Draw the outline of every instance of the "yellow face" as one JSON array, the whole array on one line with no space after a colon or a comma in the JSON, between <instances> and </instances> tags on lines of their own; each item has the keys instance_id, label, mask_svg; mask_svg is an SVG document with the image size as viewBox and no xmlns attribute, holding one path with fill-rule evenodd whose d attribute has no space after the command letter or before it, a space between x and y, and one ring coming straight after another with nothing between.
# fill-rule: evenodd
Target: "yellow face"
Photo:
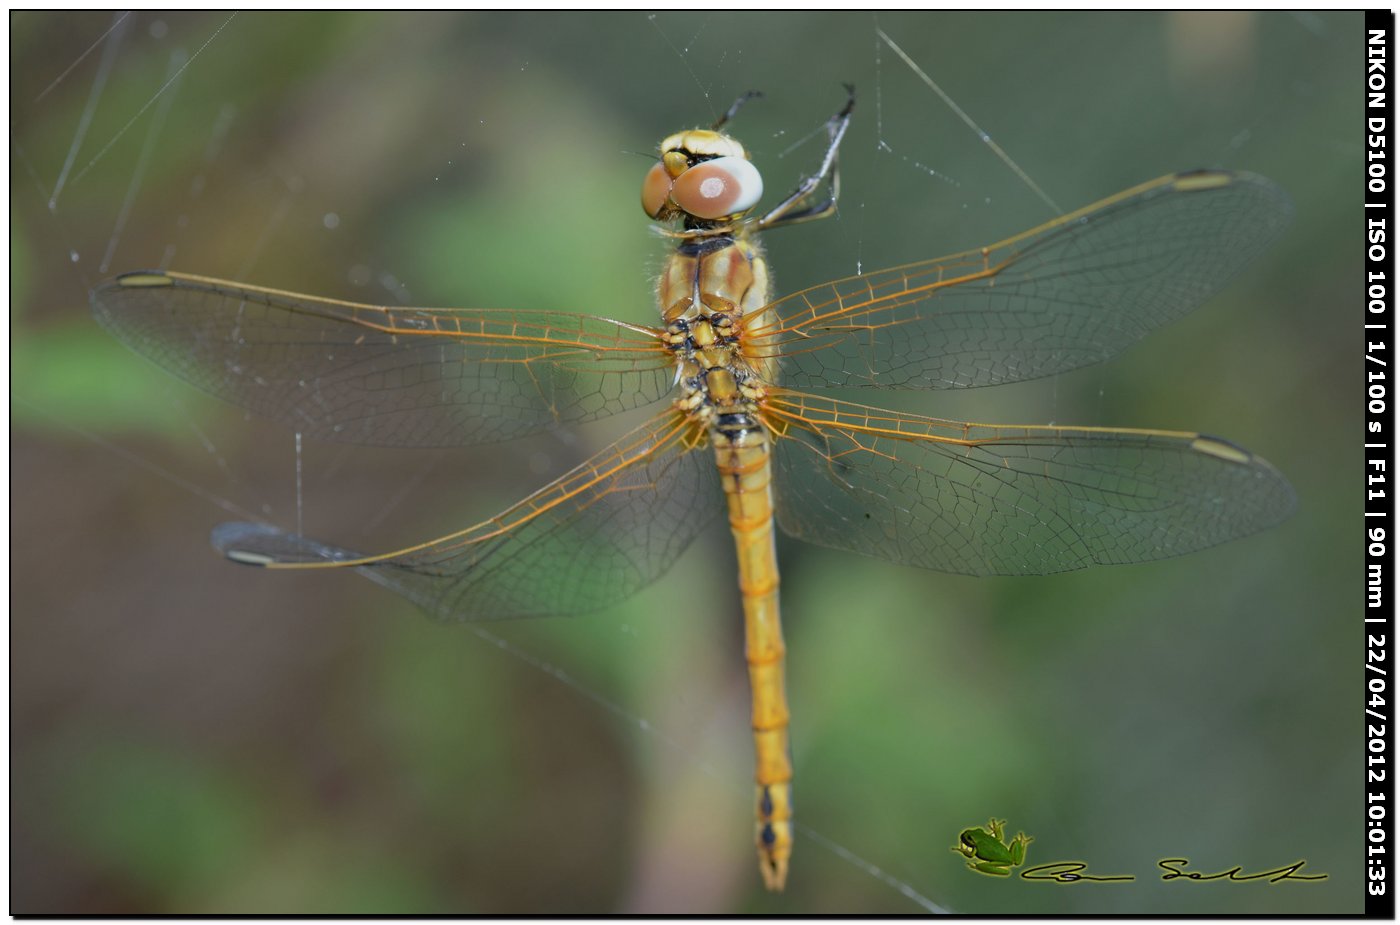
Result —
<instances>
[{"instance_id":1,"label":"yellow face","mask_svg":"<svg viewBox=\"0 0 1400 925\"><path fill-rule=\"evenodd\" d=\"M762 179L742 146L732 138L719 132L698 129L677 133L666 138L660 146L660 161L649 170L644 180L642 192L642 205L647 214L654 219L663 220L686 216L704 221L723 221L737 218L754 208L762 194Z\"/></svg>"}]
</instances>

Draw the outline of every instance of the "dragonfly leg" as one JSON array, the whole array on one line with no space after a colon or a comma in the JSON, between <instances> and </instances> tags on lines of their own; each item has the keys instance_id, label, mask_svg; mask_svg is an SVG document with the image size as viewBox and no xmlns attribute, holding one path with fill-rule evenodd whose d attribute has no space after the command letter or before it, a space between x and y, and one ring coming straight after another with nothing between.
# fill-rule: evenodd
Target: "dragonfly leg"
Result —
<instances>
[{"instance_id":1,"label":"dragonfly leg","mask_svg":"<svg viewBox=\"0 0 1400 925\"><path fill-rule=\"evenodd\" d=\"M733 118L744 105L751 100L763 96L762 91L750 90L741 95L731 105L711 126L711 131L718 131Z\"/></svg>"},{"instance_id":2,"label":"dragonfly leg","mask_svg":"<svg viewBox=\"0 0 1400 925\"><path fill-rule=\"evenodd\" d=\"M828 146L821 165L817 172L803 179L792 193L757 221L757 229L762 230L824 218L835 212L839 196L839 174L837 159L839 148L850 121L855 101L854 87L847 83L848 98L842 109L827 121ZM817 203L808 202L825 178L828 182L827 195Z\"/></svg>"}]
</instances>

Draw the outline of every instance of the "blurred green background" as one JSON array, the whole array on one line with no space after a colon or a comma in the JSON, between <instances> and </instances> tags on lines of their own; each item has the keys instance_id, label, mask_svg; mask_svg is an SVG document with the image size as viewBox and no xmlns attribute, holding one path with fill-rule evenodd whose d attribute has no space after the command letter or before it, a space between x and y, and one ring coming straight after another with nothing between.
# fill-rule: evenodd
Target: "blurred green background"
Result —
<instances>
[{"instance_id":1,"label":"blurred green background","mask_svg":"<svg viewBox=\"0 0 1400 925\"><path fill-rule=\"evenodd\" d=\"M1361 910L1360 403L1358 399L1361 16L1350 14L459 15L131 14L107 43L78 59L113 23L109 13L11 14L12 654L12 913L387 912L919 912L920 905L869 867L956 912L1354 913ZM298 468L291 435L194 392L110 340L87 316L86 290L111 273L156 265L356 300L577 310L644 322L663 249L636 206L645 157L663 134L709 121L743 90L766 91L734 124L777 194L820 158L821 124L856 83L860 105L844 150L840 219L775 233L768 240L779 292L1000 239L1054 214L878 39L877 26L899 43L1066 211L1168 171L1219 165L1267 174L1294 196L1298 216L1284 239L1221 296L1112 363L1045 382L955 394L846 396L951 418L1186 428L1226 436L1269 458L1298 488L1299 512L1278 530L1178 560L1023 580L951 577L782 542L798 818L803 825L786 894L762 893L751 846L751 756L738 599L727 532L709 532L663 580L615 612L487 627L494 639L427 622L402 600L350 574L274 575L226 564L205 543L216 522L255 516L371 551L437 534L512 501L610 441L627 422L608 422L502 446L428 453L307 445ZM995 815L1034 836L1031 862L1076 859L1135 883L1060 886L974 876L949 849L960 830ZM1185 856L1196 870L1268 869L1303 859L1325 882L1162 883L1155 862ZM48 202L84 123L62 190ZM96 76L109 75L86 120Z\"/></svg>"}]
</instances>

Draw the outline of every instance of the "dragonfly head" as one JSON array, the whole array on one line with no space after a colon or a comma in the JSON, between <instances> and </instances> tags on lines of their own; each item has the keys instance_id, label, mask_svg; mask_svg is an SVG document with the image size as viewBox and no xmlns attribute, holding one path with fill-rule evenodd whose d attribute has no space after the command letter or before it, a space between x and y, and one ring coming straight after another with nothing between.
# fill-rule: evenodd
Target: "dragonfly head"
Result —
<instances>
[{"instance_id":1,"label":"dragonfly head","mask_svg":"<svg viewBox=\"0 0 1400 925\"><path fill-rule=\"evenodd\" d=\"M743 147L731 137L716 131L696 129L674 134L663 141L660 147L660 160L648 172L643 182L642 205L648 216L661 221L682 217L708 223L731 221L750 211L757 203L763 192L762 178Z\"/></svg>"}]
</instances>

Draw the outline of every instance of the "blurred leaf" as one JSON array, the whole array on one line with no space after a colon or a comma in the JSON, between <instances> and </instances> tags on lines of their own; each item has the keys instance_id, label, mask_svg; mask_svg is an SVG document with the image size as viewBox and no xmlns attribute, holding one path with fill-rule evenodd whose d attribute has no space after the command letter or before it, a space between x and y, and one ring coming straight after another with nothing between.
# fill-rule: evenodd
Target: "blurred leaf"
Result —
<instances>
[{"instance_id":1,"label":"blurred leaf","mask_svg":"<svg viewBox=\"0 0 1400 925\"><path fill-rule=\"evenodd\" d=\"M337 831L333 826L296 841L281 842L259 857L256 866L228 877L219 892L201 898L201 911L218 914L284 915L293 914L344 915L410 915L448 912L467 913L460 900L444 896L415 864L412 856L391 857L349 831Z\"/></svg>"},{"instance_id":2,"label":"blurred leaf","mask_svg":"<svg viewBox=\"0 0 1400 925\"><path fill-rule=\"evenodd\" d=\"M58 776L61 812L73 845L102 867L118 870L153 895L196 895L250 862L265 825L258 800L224 772L198 762L186 752L131 742L100 742L77 748Z\"/></svg>"},{"instance_id":3,"label":"blurred leaf","mask_svg":"<svg viewBox=\"0 0 1400 925\"><path fill-rule=\"evenodd\" d=\"M150 363L140 359L94 324L78 322L36 331L15 330L11 360L13 423L38 430L61 430L65 424L102 435L130 432L145 432L187 442L189 438L189 421L208 414L203 398ZM191 397L189 403L177 405L172 398L172 392Z\"/></svg>"},{"instance_id":4,"label":"blurred leaf","mask_svg":"<svg viewBox=\"0 0 1400 925\"><path fill-rule=\"evenodd\" d=\"M437 819L447 826L491 826L497 813L504 811L513 777L508 721L511 711L503 704L501 660L494 652L461 636L469 630L427 624L415 616L415 622L396 625L385 632L387 645L378 680L378 713L382 720L382 733L394 757L405 790L426 796L425 805L451 807L451 820Z\"/></svg>"},{"instance_id":5,"label":"blurred leaf","mask_svg":"<svg viewBox=\"0 0 1400 925\"><path fill-rule=\"evenodd\" d=\"M30 269L32 259L30 244L26 233L27 227L12 211L10 225L10 282L11 328L20 321L23 311L29 304L32 276Z\"/></svg>"}]
</instances>

